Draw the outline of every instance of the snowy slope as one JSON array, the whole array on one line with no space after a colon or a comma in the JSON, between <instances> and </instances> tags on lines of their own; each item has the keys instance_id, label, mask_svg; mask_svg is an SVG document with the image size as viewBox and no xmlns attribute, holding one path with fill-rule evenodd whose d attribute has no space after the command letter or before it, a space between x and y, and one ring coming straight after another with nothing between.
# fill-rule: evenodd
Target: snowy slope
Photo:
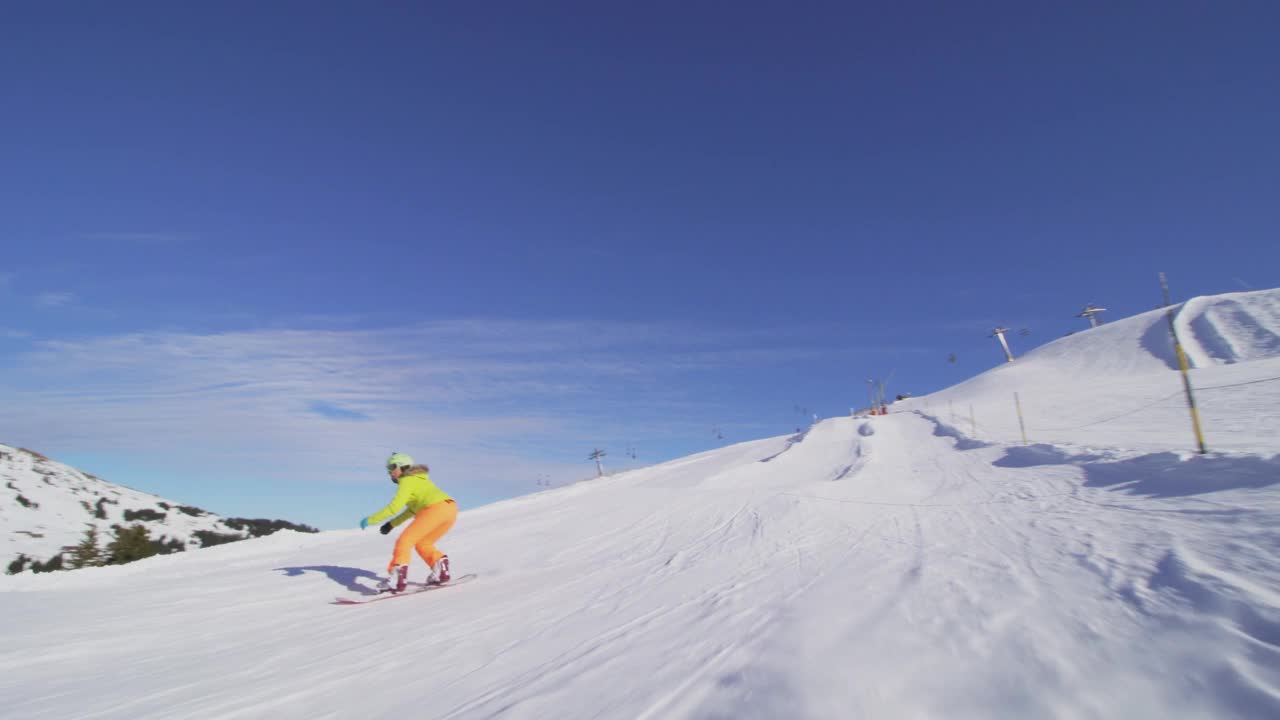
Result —
<instances>
[{"instance_id":1,"label":"snowy slope","mask_svg":"<svg viewBox=\"0 0 1280 720\"><path fill-rule=\"evenodd\" d=\"M941 403L936 395L888 417L827 419L800 435L744 443L657 466L478 508L466 508L443 543L458 572L479 572L476 583L352 608L329 604L333 596L363 593L388 560L391 540L374 532L289 533L116 567L0 578L0 708L20 718L348 718L352 717L517 718L1255 718L1280 717L1280 440L1246 433L1236 451L1189 455L1181 425L1140 432L1122 424L1105 445L1007 443L964 434L924 409ZM1120 322L1064 340L948 392L994 408L1009 376L1036 393L1056 390L1065 426L1145 400L1147 378L1172 372L1142 340L1151 323L1139 315L1128 329ZM1071 383L1100 381L1072 345L1102 337L1117 355L1099 406L1071 404ZM1196 372L1240 372L1271 364L1264 339ZM1266 382L1245 386L1260 421L1274 422L1280 408Z\"/></svg>"},{"instance_id":2,"label":"snowy slope","mask_svg":"<svg viewBox=\"0 0 1280 720\"><path fill-rule=\"evenodd\" d=\"M31 451L0 444L0 561L6 565L21 554L41 562L49 560L65 547L79 543L89 525L98 528L100 545L105 546L112 536L112 526L140 524L148 528L151 540L175 540L186 547L200 547L202 543L196 534L205 531L245 538L250 532L229 526L225 519L208 512L105 481Z\"/></svg>"},{"instance_id":3,"label":"snowy slope","mask_svg":"<svg viewBox=\"0 0 1280 720\"><path fill-rule=\"evenodd\" d=\"M954 428L980 439L1017 442L1023 437L1016 409L1020 403L1029 441L1104 447L1123 447L1147 451L1196 447L1165 310L1154 310L1050 342L1015 360L943 391L895 404L894 410L923 412ZM1175 308L1175 325L1192 369L1190 375L1210 450L1249 452L1273 449L1280 432L1280 414L1274 410L1280 402L1280 289L1195 298Z\"/></svg>"}]
</instances>

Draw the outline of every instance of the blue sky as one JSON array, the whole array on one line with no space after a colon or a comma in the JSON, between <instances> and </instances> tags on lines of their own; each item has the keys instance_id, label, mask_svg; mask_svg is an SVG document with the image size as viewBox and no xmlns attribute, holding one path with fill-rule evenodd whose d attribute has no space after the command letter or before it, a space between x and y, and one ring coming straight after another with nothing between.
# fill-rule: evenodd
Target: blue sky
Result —
<instances>
[{"instance_id":1,"label":"blue sky","mask_svg":"<svg viewBox=\"0 0 1280 720\"><path fill-rule=\"evenodd\" d=\"M935 391L1001 362L991 327L1028 328L1012 340L1017 352L1085 326L1074 314L1093 301L1120 318L1158 304L1157 271L1167 271L1176 297L1280 286L1280 104L1275 3L893 3L485 3L216 3L155 3L72 3L10 9L0 33L0 139L0 442L28 446L121 483L232 515L263 515L344 528L380 506L389 490L379 466L391 449L420 455L439 483L471 505L533 490L540 475L562 483L591 475L590 448L606 447L612 467L663 460L737 441L788 433L813 413L829 417L865 403L865 378L893 375L889 393Z\"/></svg>"}]
</instances>

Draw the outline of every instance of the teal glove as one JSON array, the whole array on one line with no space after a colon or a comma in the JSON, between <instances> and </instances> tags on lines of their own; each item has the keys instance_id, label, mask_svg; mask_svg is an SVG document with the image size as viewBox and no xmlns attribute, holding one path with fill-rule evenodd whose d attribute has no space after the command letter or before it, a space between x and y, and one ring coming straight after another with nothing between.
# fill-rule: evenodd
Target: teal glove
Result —
<instances>
[{"instance_id":1,"label":"teal glove","mask_svg":"<svg viewBox=\"0 0 1280 720\"><path fill-rule=\"evenodd\" d=\"M362 530L367 529L369 523L367 517L361 519L360 523L360 527Z\"/></svg>"}]
</instances>

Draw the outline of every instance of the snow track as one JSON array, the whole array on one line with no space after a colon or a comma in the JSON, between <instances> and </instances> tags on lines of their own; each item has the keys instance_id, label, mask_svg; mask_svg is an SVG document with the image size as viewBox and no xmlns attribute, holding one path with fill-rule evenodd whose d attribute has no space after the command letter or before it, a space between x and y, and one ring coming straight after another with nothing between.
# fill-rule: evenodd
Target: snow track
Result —
<instances>
[{"instance_id":1,"label":"snow track","mask_svg":"<svg viewBox=\"0 0 1280 720\"><path fill-rule=\"evenodd\" d=\"M1143 473L1175 474L1183 460L975 442L936 420L910 413L885 418L825 420L801 436L748 443L612 478L466 511L445 544L459 572L480 572L481 580L445 593L362 607L329 606L334 591L370 583L390 548L386 538L348 531L269 538L115 568L3 579L0 596L6 642L0 653L0 699L15 718L247 718L274 715L315 718L400 715L445 718L1256 717L1280 715L1280 586L1269 564L1280 546L1274 489L1260 478L1275 466L1219 457L1191 470L1234 471L1255 479L1211 492L1186 478L1163 490Z\"/></svg>"}]
</instances>

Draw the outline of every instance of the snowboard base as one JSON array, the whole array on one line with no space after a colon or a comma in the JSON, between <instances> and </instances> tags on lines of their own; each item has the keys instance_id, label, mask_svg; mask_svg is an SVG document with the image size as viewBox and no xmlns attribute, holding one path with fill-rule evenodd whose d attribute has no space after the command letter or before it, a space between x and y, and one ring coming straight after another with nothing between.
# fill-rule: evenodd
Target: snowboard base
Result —
<instances>
[{"instance_id":1,"label":"snowboard base","mask_svg":"<svg viewBox=\"0 0 1280 720\"><path fill-rule=\"evenodd\" d=\"M478 574L470 573L451 579L448 583L438 584L409 583L404 591L397 593L389 592L360 597L339 597L335 598L334 604L345 605L364 604L377 601L410 596L425 592L444 589L469 582L478 578Z\"/></svg>"}]
</instances>

